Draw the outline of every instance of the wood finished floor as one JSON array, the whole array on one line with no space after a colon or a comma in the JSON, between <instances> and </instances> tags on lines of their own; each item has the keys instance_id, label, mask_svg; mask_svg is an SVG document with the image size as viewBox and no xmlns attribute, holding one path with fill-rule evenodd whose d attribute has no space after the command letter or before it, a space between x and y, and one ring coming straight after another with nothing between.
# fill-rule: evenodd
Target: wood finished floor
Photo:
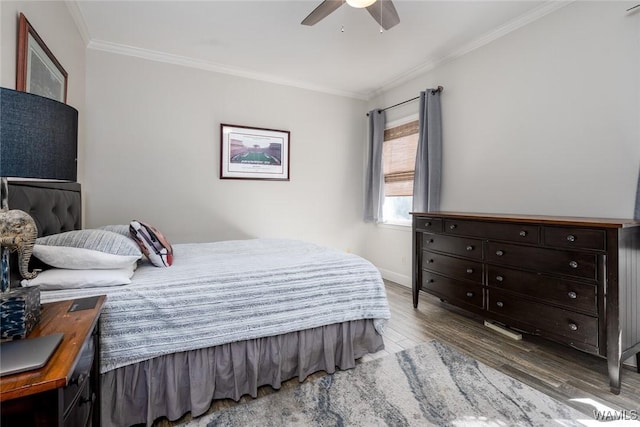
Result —
<instances>
[{"instance_id":1,"label":"wood finished floor","mask_svg":"<svg viewBox=\"0 0 640 427\"><path fill-rule=\"evenodd\" d=\"M615 395L609 392L606 360L535 337L525 335L523 340L517 341L506 337L485 327L480 319L463 314L442 303L437 298L421 293L418 309L413 309L411 289L386 280L386 289L391 311L391 319L384 334L385 350L363 357L360 363L389 355L431 340L436 339L522 382L579 410L592 417L594 408L575 399L591 399L606 405L612 410L640 413L640 374L629 368L623 369L621 394ZM223 400L214 402L209 413L250 400L246 395L241 401ZM157 426L178 426L191 419L189 415L173 423L165 420L158 422ZM267 386L259 388L258 397L274 393L272 387ZM298 386L297 378L284 383L282 389ZM321 371L308 378L314 378L324 375Z\"/></svg>"}]
</instances>

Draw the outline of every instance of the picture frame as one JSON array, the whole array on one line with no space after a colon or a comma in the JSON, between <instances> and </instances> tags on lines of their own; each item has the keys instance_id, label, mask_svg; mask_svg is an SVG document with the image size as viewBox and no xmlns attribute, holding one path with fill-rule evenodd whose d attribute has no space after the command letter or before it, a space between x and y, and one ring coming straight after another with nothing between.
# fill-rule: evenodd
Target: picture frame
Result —
<instances>
[{"instance_id":1,"label":"picture frame","mask_svg":"<svg viewBox=\"0 0 640 427\"><path fill-rule=\"evenodd\" d=\"M290 131L226 124L220 124L220 179L274 180L281 181L290 181Z\"/></svg>"},{"instance_id":2,"label":"picture frame","mask_svg":"<svg viewBox=\"0 0 640 427\"><path fill-rule=\"evenodd\" d=\"M18 27L17 63L16 90L31 93L66 103L67 97L67 86L68 74L46 45L26 18L24 14L20 12Z\"/></svg>"}]
</instances>

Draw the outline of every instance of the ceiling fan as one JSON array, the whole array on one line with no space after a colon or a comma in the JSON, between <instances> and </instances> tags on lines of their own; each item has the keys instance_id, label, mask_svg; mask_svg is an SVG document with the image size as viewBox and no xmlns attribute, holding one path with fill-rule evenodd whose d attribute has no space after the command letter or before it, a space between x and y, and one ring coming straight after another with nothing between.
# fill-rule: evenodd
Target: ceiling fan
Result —
<instances>
[{"instance_id":1,"label":"ceiling fan","mask_svg":"<svg viewBox=\"0 0 640 427\"><path fill-rule=\"evenodd\" d=\"M370 14L381 27L388 30L398 24L400 21L398 14L391 0L345 0L348 5L357 8L366 8ZM343 0L324 0L321 4L314 9L302 22L301 24L310 26L314 25L329 15L341 6L345 1Z\"/></svg>"}]
</instances>

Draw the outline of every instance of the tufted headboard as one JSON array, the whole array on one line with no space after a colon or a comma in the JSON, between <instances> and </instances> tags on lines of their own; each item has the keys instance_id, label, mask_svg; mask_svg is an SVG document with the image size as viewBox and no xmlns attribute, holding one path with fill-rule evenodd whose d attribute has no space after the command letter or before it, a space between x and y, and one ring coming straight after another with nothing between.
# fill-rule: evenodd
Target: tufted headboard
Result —
<instances>
[{"instance_id":1,"label":"tufted headboard","mask_svg":"<svg viewBox=\"0 0 640 427\"><path fill-rule=\"evenodd\" d=\"M38 230L38 237L40 237L81 228L82 224L81 215L81 187L79 183L73 182L27 181L8 181L8 209L20 209L30 214L35 220Z\"/></svg>"},{"instance_id":2,"label":"tufted headboard","mask_svg":"<svg viewBox=\"0 0 640 427\"><path fill-rule=\"evenodd\" d=\"M38 231L38 237L50 235L81 228L82 224L81 217L81 185L76 182L28 181L8 181L8 209L20 209L30 214L35 221ZM11 268L11 279L12 287L21 280L17 268ZM29 269L38 268L43 268L42 264L32 256ZM10 263L13 267L18 265L17 253L12 253Z\"/></svg>"}]
</instances>

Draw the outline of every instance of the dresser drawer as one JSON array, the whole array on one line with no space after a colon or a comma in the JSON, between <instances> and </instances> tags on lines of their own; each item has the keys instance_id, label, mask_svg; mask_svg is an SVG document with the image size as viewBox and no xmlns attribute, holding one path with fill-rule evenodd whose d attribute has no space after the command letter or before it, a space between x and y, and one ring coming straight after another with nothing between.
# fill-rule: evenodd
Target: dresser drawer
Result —
<instances>
[{"instance_id":1,"label":"dresser drawer","mask_svg":"<svg viewBox=\"0 0 640 427\"><path fill-rule=\"evenodd\" d=\"M457 255L469 258L481 260L482 258L482 242L481 240L450 236L433 234L423 233L422 246L425 250L444 252L450 254Z\"/></svg>"},{"instance_id":2,"label":"dresser drawer","mask_svg":"<svg viewBox=\"0 0 640 427\"><path fill-rule=\"evenodd\" d=\"M598 315L597 294L597 288L595 284L587 284L557 277L549 276L528 272L515 270L499 266L487 265L487 282L488 286L526 295L532 298L558 305L569 309L581 311L594 316Z\"/></svg>"},{"instance_id":3,"label":"dresser drawer","mask_svg":"<svg viewBox=\"0 0 640 427\"><path fill-rule=\"evenodd\" d=\"M535 244L539 242L539 227L535 225L511 224L449 219L444 221L444 232L448 234L481 238L485 239L498 240Z\"/></svg>"},{"instance_id":4,"label":"dresser drawer","mask_svg":"<svg viewBox=\"0 0 640 427\"><path fill-rule=\"evenodd\" d=\"M495 289L487 289L488 299L487 303L488 311L513 320L517 323L523 323L529 325L533 328L530 332L542 335L552 335L560 338L570 345L579 347L589 346L598 347L598 319L593 317L540 303L519 298Z\"/></svg>"},{"instance_id":5,"label":"dresser drawer","mask_svg":"<svg viewBox=\"0 0 640 427\"><path fill-rule=\"evenodd\" d=\"M443 276L427 271L422 271L422 284L421 289L453 304L470 308L482 309L484 300L483 295L484 287L468 282L463 282Z\"/></svg>"},{"instance_id":6,"label":"dresser drawer","mask_svg":"<svg viewBox=\"0 0 640 427\"><path fill-rule=\"evenodd\" d=\"M540 271L593 280L597 280L597 271L598 255L594 254L579 252L563 251L551 249L523 246L494 242L485 242L485 260L489 262L531 269Z\"/></svg>"},{"instance_id":7,"label":"dresser drawer","mask_svg":"<svg viewBox=\"0 0 640 427\"><path fill-rule=\"evenodd\" d=\"M604 251L606 248L606 238L604 230L580 228L548 227L543 227L543 233L544 245L562 248L588 249Z\"/></svg>"},{"instance_id":8,"label":"dresser drawer","mask_svg":"<svg viewBox=\"0 0 640 427\"><path fill-rule=\"evenodd\" d=\"M482 264L481 262L458 258L427 251L424 251L422 255L422 267L427 270L449 276L453 278L473 281L482 284Z\"/></svg>"},{"instance_id":9,"label":"dresser drawer","mask_svg":"<svg viewBox=\"0 0 640 427\"><path fill-rule=\"evenodd\" d=\"M437 218L423 217L414 217L414 223L417 231L438 232L442 232L442 219Z\"/></svg>"}]
</instances>

